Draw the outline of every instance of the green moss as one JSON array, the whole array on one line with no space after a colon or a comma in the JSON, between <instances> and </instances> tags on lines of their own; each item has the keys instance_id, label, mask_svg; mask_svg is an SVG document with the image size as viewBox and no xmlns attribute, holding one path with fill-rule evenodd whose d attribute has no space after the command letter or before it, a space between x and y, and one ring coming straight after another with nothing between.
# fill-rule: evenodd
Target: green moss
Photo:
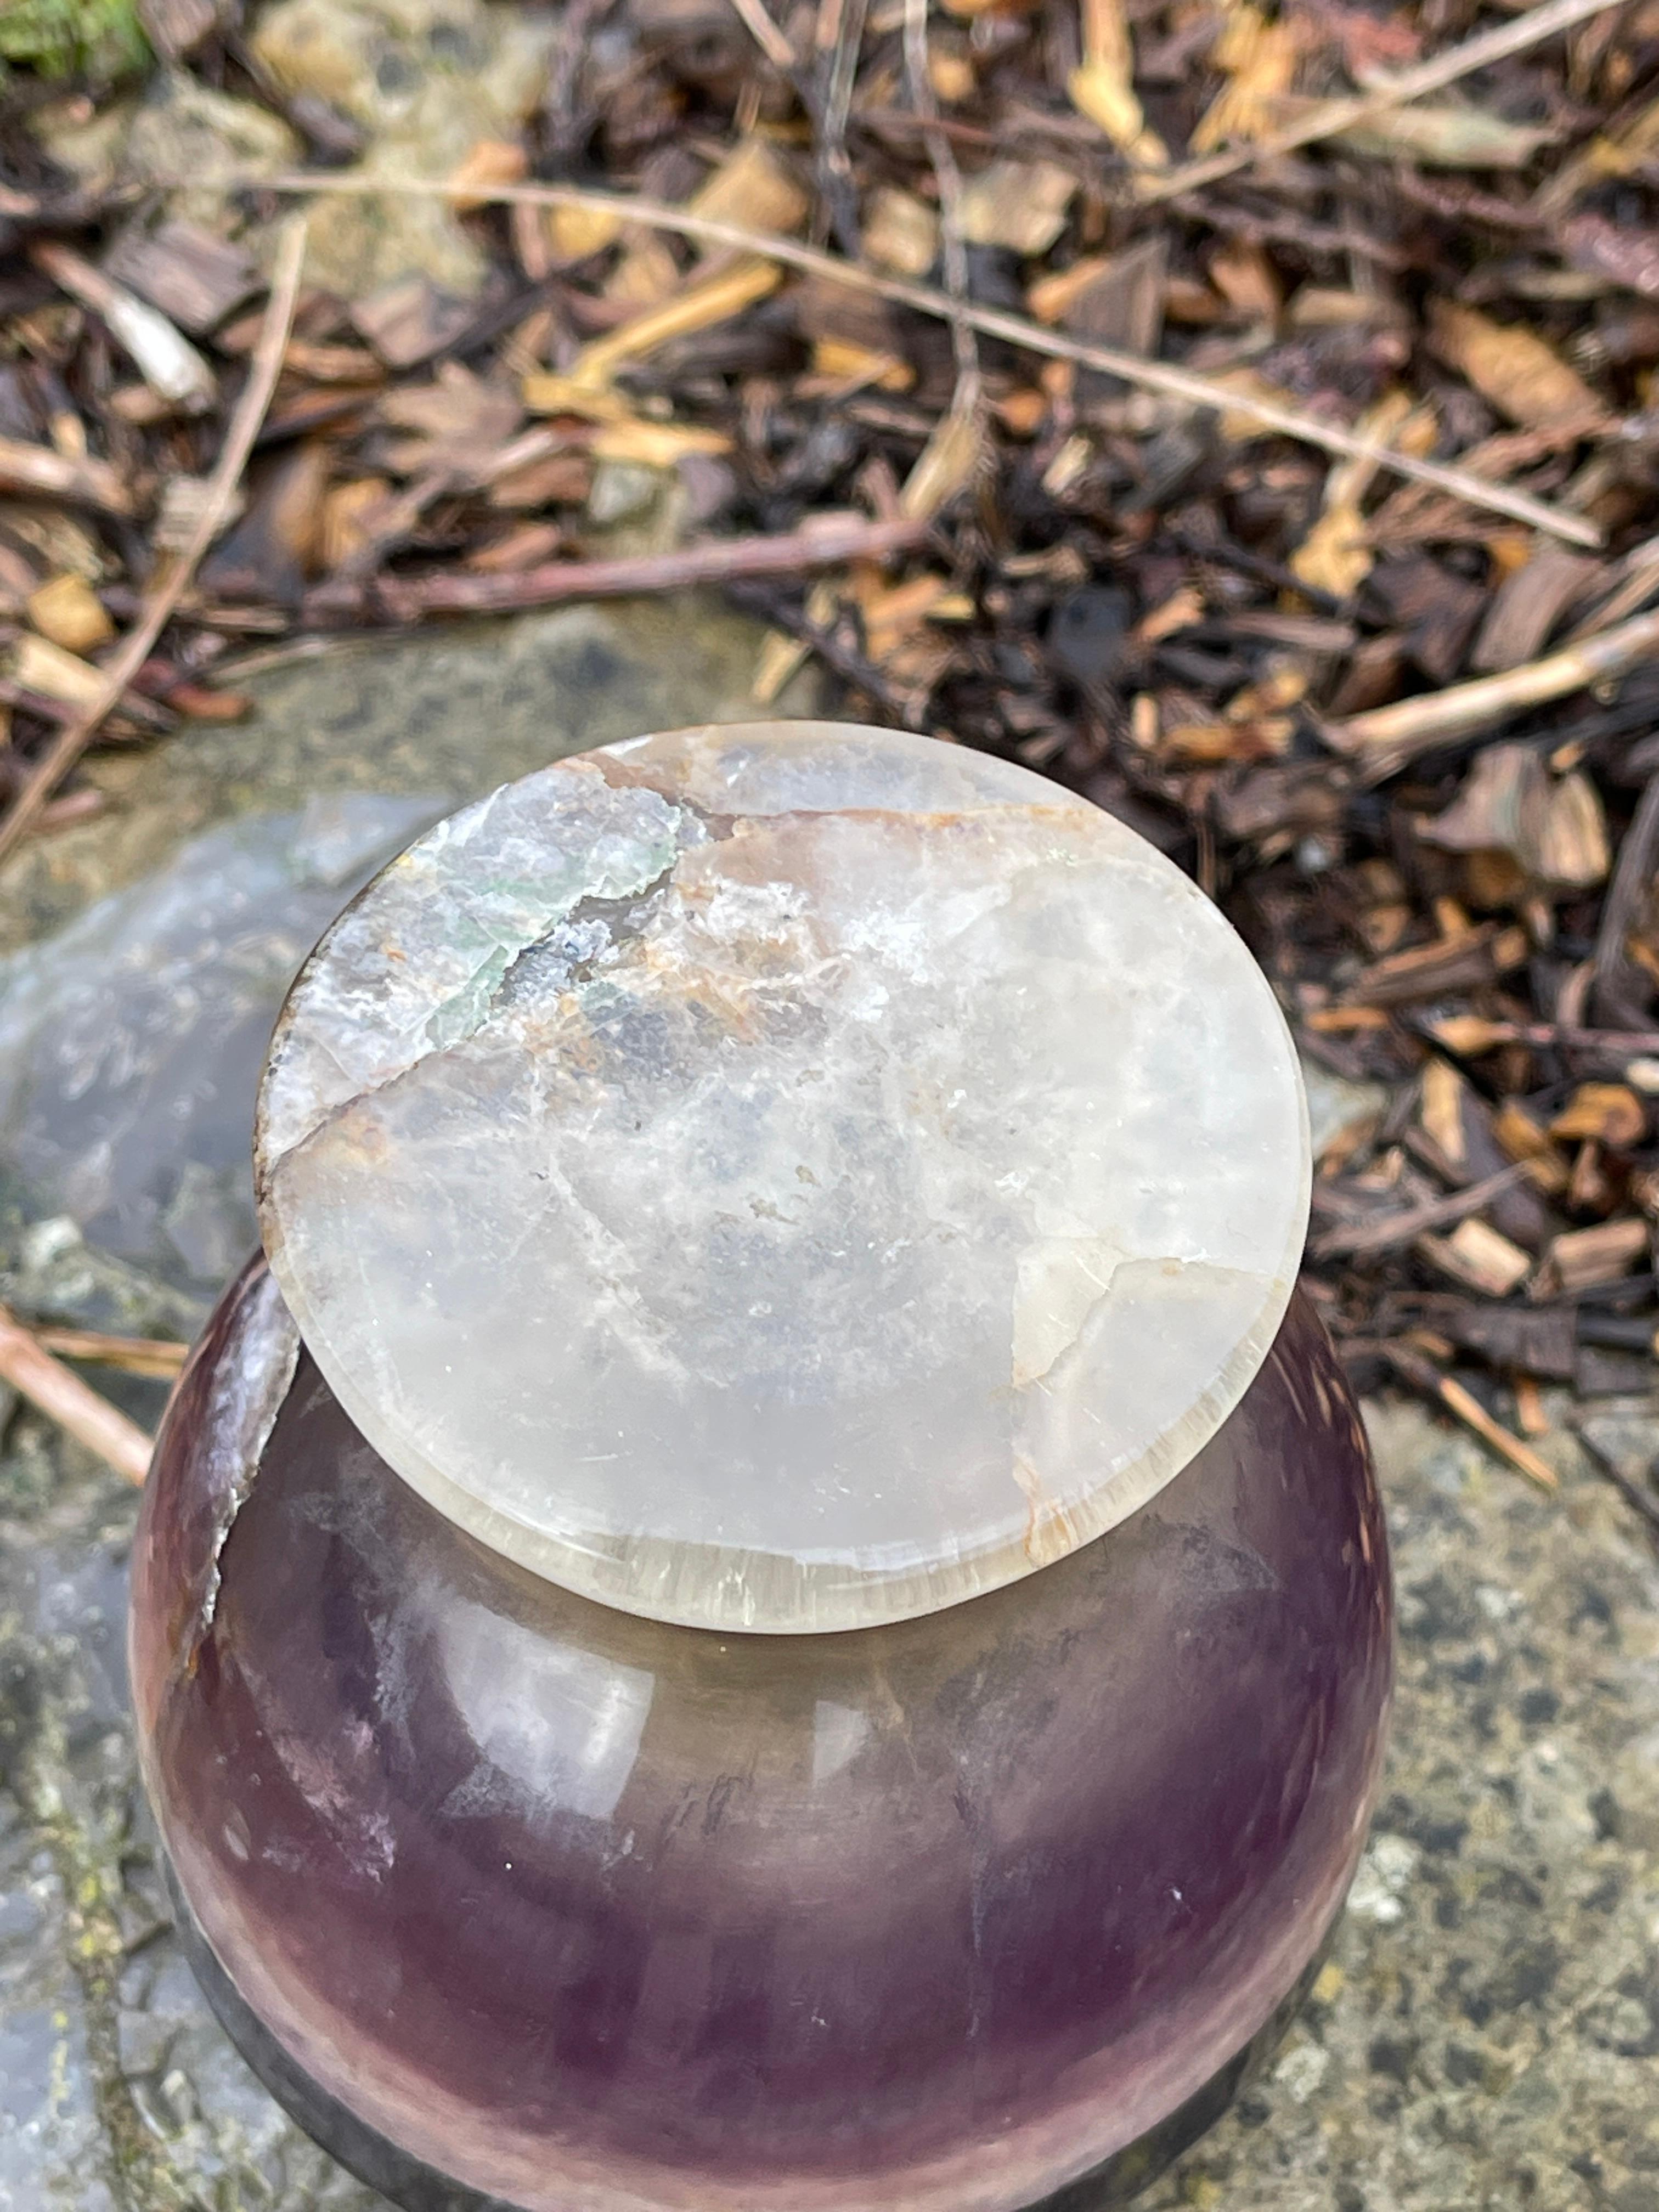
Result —
<instances>
[{"instance_id":1,"label":"green moss","mask_svg":"<svg viewBox=\"0 0 1659 2212\"><path fill-rule=\"evenodd\" d=\"M24 68L52 79L81 78L105 83L148 66L150 53L133 0L0 0L0 86L14 68Z\"/></svg>"}]
</instances>

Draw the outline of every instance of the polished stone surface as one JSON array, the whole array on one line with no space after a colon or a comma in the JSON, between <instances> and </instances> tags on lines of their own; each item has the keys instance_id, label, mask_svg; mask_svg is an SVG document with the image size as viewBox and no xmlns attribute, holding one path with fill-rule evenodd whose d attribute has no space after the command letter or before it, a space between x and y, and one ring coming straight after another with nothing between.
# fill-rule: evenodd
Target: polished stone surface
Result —
<instances>
[{"instance_id":1,"label":"polished stone surface","mask_svg":"<svg viewBox=\"0 0 1659 2212\"><path fill-rule=\"evenodd\" d=\"M432 1502L499 1549L580 1593L689 1625L793 1633L908 1617L1042 1569L1136 1510L1226 1419L1272 1342L1291 1291L1306 1217L1309 1144L1294 1054L1269 988L1220 914L1172 865L1115 820L1022 769L906 733L805 723L704 729L610 747L508 786L419 839L345 914L296 983L274 1040L258 1134L264 1247L310 1351L365 1436Z\"/></svg>"},{"instance_id":2,"label":"polished stone surface","mask_svg":"<svg viewBox=\"0 0 1659 2212\"><path fill-rule=\"evenodd\" d=\"M179 1942L217 2020L257 2076L319 2144L329 2144L336 2158L386 2197L414 2212L502 2212L501 2201L458 2184L368 2126L343 2102L299 2067L240 1994L218 1960L169 1868L167 1886ZM1255 2087L1323 1970L1323 1953L1311 1960L1297 1984L1248 2042L1200 2089L1103 2167L1046 2198L1030 2212L1113 2212L1143 2194L1149 2182L1224 2116L1240 2095Z\"/></svg>"},{"instance_id":3,"label":"polished stone surface","mask_svg":"<svg viewBox=\"0 0 1659 2212\"><path fill-rule=\"evenodd\" d=\"M718 2203L727 2212L875 2212L897 2197L915 2212L1010 2212L1075 2180L1154 2129L1231 2060L1292 1989L1328 1929L1358 1853L1382 1747L1390 1661L1382 1517L1356 1415L1321 1331L1297 1305L1255 1384L1212 1443L1133 1519L1027 1581L958 1607L849 1635L729 1638L626 1617L530 1575L444 1521L359 1438L295 1338L267 1276L228 1298L175 1401L145 1498L134 1560L134 1697L147 1780L180 1884L236 1989L306 2075L416 2158L533 2212L631 2212Z\"/></svg>"}]
</instances>

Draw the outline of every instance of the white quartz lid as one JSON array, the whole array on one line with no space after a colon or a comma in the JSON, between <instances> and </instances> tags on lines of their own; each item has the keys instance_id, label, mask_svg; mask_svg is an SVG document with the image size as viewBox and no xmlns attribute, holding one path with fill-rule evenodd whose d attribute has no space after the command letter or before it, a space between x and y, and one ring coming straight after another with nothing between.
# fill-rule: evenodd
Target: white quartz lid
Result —
<instances>
[{"instance_id":1,"label":"white quartz lid","mask_svg":"<svg viewBox=\"0 0 1659 2212\"><path fill-rule=\"evenodd\" d=\"M501 789L423 836L339 920L301 975L278 1025L260 1102L256 1164L269 1260L311 1352L363 1435L432 1504L489 1544L558 1583L636 1613L711 1629L781 1632L848 1629L930 1610L1021 1577L1098 1535L1156 1493L1222 1424L1269 1350L1291 1291L1309 1207L1310 1147L1296 1057L1269 987L1231 927L1179 870L1118 821L1029 771L927 738L836 723L781 723L671 732L567 760Z\"/></svg>"}]
</instances>

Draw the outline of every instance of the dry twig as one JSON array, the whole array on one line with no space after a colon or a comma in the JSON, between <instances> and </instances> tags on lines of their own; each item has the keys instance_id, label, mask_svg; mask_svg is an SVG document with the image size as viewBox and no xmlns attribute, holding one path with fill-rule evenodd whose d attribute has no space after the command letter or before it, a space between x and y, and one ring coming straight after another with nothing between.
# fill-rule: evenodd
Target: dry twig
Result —
<instances>
[{"instance_id":1,"label":"dry twig","mask_svg":"<svg viewBox=\"0 0 1659 2212\"><path fill-rule=\"evenodd\" d=\"M131 489L112 466L89 455L65 456L49 447L9 438L0 438L0 491L58 498L125 519L136 514L138 506Z\"/></svg>"},{"instance_id":2,"label":"dry twig","mask_svg":"<svg viewBox=\"0 0 1659 2212\"><path fill-rule=\"evenodd\" d=\"M950 324L957 317L978 332L1038 355L1069 361L1217 414L1238 414L1272 431L1330 453L1374 462L1381 468L1434 488L1478 508L1498 513L1580 545L1599 546L1602 534L1590 520L1455 466L1431 462L1353 434L1244 389L1235 390L1175 366L1078 338L1020 316L970 301L960 303L934 287L888 276L792 240L714 219L654 200L562 185L480 185L477 197L494 204L584 209L723 246L744 250L851 289L863 290ZM228 191L245 187L296 195L449 197L451 187L441 181L289 172L265 177L216 180L216 188ZM200 179L169 179L166 182L199 187Z\"/></svg>"},{"instance_id":3,"label":"dry twig","mask_svg":"<svg viewBox=\"0 0 1659 2212\"><path fill-rule=\"evenodd\" d=\"M0 860L13 848L148 659L225 519L276 384L298 296L307 230L302 216L287 228L279 247L264 324L238 405L189 538L149 597L145 610L108 667L100 695L59 734L32 769L0 827Z\"/></svg>"},{"instance_id":4,"label":"dry twig","mask_svg":"<svg viewBox=\"0 0 1659 2212\"><path fill-rule=\"evenodd\" d=\"M1538 1487L1552 1495L1559 1490L1559 1477L1540 1455L1493 1419L1467 1389L1450 1377L1441 1374L1426 1358L1401 1344L1389 1343L1380 1349L1401 1377L1475 1433L1498 1454Z\"/></svg>"},{"instance_id":5,"label":"dry twig","mask_svg":"<svg viewBox=\"0 0 1659 2212\"><path fill-rule=\"evenodd\" d=\"M1323 734L1334 750L1362 758L1368 781L1381 781L1412 759L1439 744L1491 727L1522 709L1553 701L1602 680L1620 677L1659 653L1659 611L1648 613L1528 664L1325 725Z\"/></svg>"},{"instance_id":6,"label":"dry twig","mask_svg":"<svg viewBox=\"0 0 1659 2212\"><path fill-rule=\"evenodd\" d=\"M1415 1206L1397 1209L1373 1220L1342 1224L1318 1236L1310 1246L1310 1256L1317 1260L1381 1253L1413 1241L1419 1234L1464 1220L1525 1178L1525 1168L1517 1164L1499 1170L1476 1183Z\"/></svg>"},{"instance_id":7,"label":"dry twig","mask_svg":"<svg viewBox=\"0 0 1659 2212\"><path fill-rule=\"evenodd\" d=\"M153 1443L144 1431L46 1351L35 1336L3 1307L0 1305L0 1377L130 1482L142 1486L149 1468Z\"/></svg>"},{"instance_id":8,"label":"dry twig","mask_svg":"<svg viewBox=\"0 0 1659 2212\"><path fill-rule=\"evenodd\" d=\"M1589 1436L1581 1419L1574 1419L1568 1425L1592 1465L1607 1479L1648 1526L1650 1533L1659 1537L1659 1498L1627 1476L1608 1453Z\"/></svg>"},{"instance_id":9,"label":"dry twig","mask_svg":"<svg viewBox=\"0 0 1659 2212\"><path fill-rule=\"evenodd\" d=\"M189 1353L190 1346L174 1340L141 1338L64 1328L42 1328L32 1332L40 1347L61 1358L76 1359L109 1366L159 1379L171 1379L180 1371Z\"/></svg>"},{"instance_id":10,"label":"dry twig","mask_svg":"<svg viewBox=\"0 0 1659 2212\"><path fill-rule=\"evenodd\" d=\"M788 75L793 72L799 64L792 43L768 15L761 0L732 0L732 5L772 66Z\"/></svg>"},{"instance_id":11,"label":"dry twig","mask_svg":"<svg viewBox=\"0 0 1659 2212\"><path fill-rule=\"evenodd\" d=\"M1512 19L1355 94L1326 100L1279 132L1187 163L1169 173L1137 179L1137 198L1148 204L1186 194L1224 178L1354 127L1531 47L1622 3L1619 0L1548 0Z\"/></svg>"},{"instance_id":12,"label":"dry twig","mask_svg":"<svg viewBox=\"0 0 1659 2212\"><path fill-rule=\"evenodd\" d=\"M800 574L853 561L881 561L925 543L930 527L925 520L906 518L885 522L826 516L789 535L707 540L658 553L592 561L556 560L519 572L496 575L444 573L421 578L383 577L345 597L324 586L313 596L307 611L321 619L377 607L390 619L404 623L447 614L515 611L580 599L635 596L736 580Z\"/></svg>"}]
</instances>

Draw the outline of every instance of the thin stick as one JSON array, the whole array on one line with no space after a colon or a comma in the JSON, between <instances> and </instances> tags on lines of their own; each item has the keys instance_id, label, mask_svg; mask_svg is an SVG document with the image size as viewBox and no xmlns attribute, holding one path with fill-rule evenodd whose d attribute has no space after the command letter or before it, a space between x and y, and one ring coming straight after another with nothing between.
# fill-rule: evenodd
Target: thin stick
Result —
<instances>
[{"instance_id":1,"label":"thin stick","mask_svg":"<svg viewBox=\"0 0 1659 2212\"><path fill-rule=\"evenodd\" d=\"M1477 1434L1494 1451L1541 1490L1553 1494L1559 1489L1559 1479L1554 1471L1534 1450L1495 1420L1466 1388L1437 1370L1427 1359L1396 1343L1380 1347L1398 1375Z\"/></svg>"},{"instance_id":2,"label":"thin stick","mask_svg":"<svg viewBox=\"0 0 1659 2212\"><path fill-rule=\"evenodd\" d=\"M1652 879L1656 851L1659 851L1659 773L1649 777L1623 842L1599 922L1594 953L1594 988L1597 1012L1604 1016L1628 1015L1632 1008L1620 1004L1620 987L1632 965L1625 947Z\"/></svg>"},{"instance_id":3,"label":"thin stick","mask_svg":"<svg viewBox=\"0 0 1659 2212\"><path fill-rule=\"evenodd\" d=\"M142 1338L76 1329L41 1328L32 1333L41 1348L61 1358L92 1362L156 1378L169 1379L180 1372L191 1347L179 1340Z\"/></svg>"},{"instance_id":4,"label":"thin stick","mask_svg":"<svg viewBox=\"0 0 1659 2212\"><path fill-rule=\"evenodd\" d=\"M1621 3L1623 0L1549 0L1514 19L1373 86L1364 93L1323 101L1277 134L1187 163L1165 175L1137 179L1136 198L1141 204L1152 204L1184 194L1261 161L1273 160L1422 97Z\"/></svg>"},{"instance_id":5,"label":"thin stick","mask_svg":"<svg viewBox=\"0 0 1659 2212\"><path fill-rule=\"evenodd\" d=\"M145 1432L42 1348L37 1339L3 1307L0 1305L0 1377L130 1482L142 1486L148 1471L153 1444Z\"/></svg>"},{"instance_id":6,"label":"thin stick","mask_svg":"<svg viewBox=\"0 0 1659 2212\"><path fill-rule=\"evenodd\" d=\"M981 374L974 328L963 313L969 298L968 266L963 219L961 176L950 141L939 128L939 113L928 70L927 0L904 0L903 51L910 100L921 125L939 191L945 289L951 303L951 324L957 379L951 412L963 415L978 407Z\"/></svg>"},{"instance_id":7,"label":"thin stick","mask_svg":"<svg viewBox=\"0 0 1659 2212\"><path fill-rule=\"evenodd\" d=\"M0 491L47 495L125 519L135 515L137 504L128 484L111 465L90 456L66 457L46 447L9 438L0 438Z\"/></svg>"},{"instance_id":8,"label":"thin stick","mask_svg":"<svg viewBox=\"0 0 1659 2212\"><path fill-rule=\"evenodd\" d=\"M74 721L82 710L71 702L51 696L21 684L9 678L0 678L0 705L20 708L44 720L66 725ZM154 709L156 702L130 693L124 696L119 712L128 713L136 699L143 701L137 710L151 729L165 732L176 726L172 717L166 715L144 714L144 708Z\"/></svg>"},{"instance_id":9,"label":"thin stick","mask_svg":"<svg viewBox=\"0 0 1659 2212\"><path fill-rule=\"evenodd\" d=\"M611 8L611 0L568 0L559 18L556 47L541 106L550 153L559 164L565 164L574 153L580 131L574 110L582 64L590 50L592 38Z\"/></svg>"},{"instance_id":10,"label":"thin stick","mask_svg":"<svg viewBox=\"0 0 1659 2212\"><path fill-rule=\"evenodd\" d=\"M814 116L814 152L824 206L841 250L856 258L860 249L857 186L846 145L847 129L866 30L868 0L820 0L816 25L817 58L811 81L818 94L817 113Z\"/></svg>"},{"instance_id":11,"label":"thin stick","mask_svg":"<svg viewBox=\"0 0 1659 2212\"><path fill-rule=\"evenodd\" d=\"M1319 1236L1310 1247L1310 1256L1316 1261L1382 1252L1413 1240L1419 1233L1456 1223L1474 1213L1522 1180L1527 1172L1523 1164L1515 1163L1461 1190L1412 1207L1396 1209L1376 1219L1338 1225Z\"/></svg>"},{"instance_id":12,"label":"thin stick","mask_svg":"<svg viewBox=\"0 0 1659 2212\"><path fill-rule=\"evenodd\" d=\"M436 615L514 611L578 599L633 596L741 579L797 574L854 561L884 559L925 543L930 526L923 518L870 522L825 520L788 535L706 540L666 552L595 561L554 561L514 574L499 575L440 574L422 578L382 577L361 593L346 598L322 586L307 604L307 619L325 619L377 606L396 623Z\"/></svg>"},{"instance_id":13,"label":"thin stick","mask_svg":"<svg viewBox=\"0 0 1659 2212\"><path fill-rule=\"evenodd\" d=\"M268 408L281 368L298 295L307 229L301 217L287 227L279 246L264 326L216 466L209 480L199 514L185 546L149 597L146 609L106 672L103 689L76 719L64 728L35 765L0 827L0 860L13 849L149 657L228 513L240 476Z\"/></svg>"},{"instance_id":14,"label":"thin stick","mask_svg":"<svg viewBox=\"0 0 1659 2212\"><path fill-rule=\"evenodd\" d=\"M1593 1466L1617 1489L1628 1504L1645 1521L1651 1534L1659 1537L1659 1499L1627 1476L1608 1453L1588 1435L1579 1419L1572 1419L1567 1424Z\"/></svg>"},{"instance_id":15,"label":"thin stick","mask_svg":"<svg viewBox=\"0 0 1659 2212\"><path fill-rule=\"evenodd\" d=\"M943 290L877 272L794 240L652 200L571 186L529 184L475 188L471 196L481 204L580 208L710 243L757 253L809 275L891 301L949 324L957 315L976 331L1038 355L1070 361L1198 407L1246 417L1270 430L1335 454L1372 460L1386 471L1435 487L1473 507L1502 514L1572 543L1599 548L1603 537L1594 523L1513 489L1487 482L1456 466L1431 462L1369 441L1242 390L1237 392L1176 367L1085 341L971 301L957 304ZM452 198L454 188L440 181L290 172L216 180L219 190L257 189L285 194ZM157 177L152 183L200 189L200 179Z\"/></svg>"},{"instance_id":16,"label":"thin stick","mask_svg":"<svg viewBox=\"0 0 1659 2212\"><path fill-rule=\"evenodd\" d=\"M1368 756L1367 771L1378 780L1421 753L1447 741L1489 727L1523 708L1553 701L1603 679L1620 676L1659 652L1659 611L1652 611L1524 665L1326 725L1322 733L1334 750L1349 756Z\"/></svg>"},{"instance_id":17,"label":"thin stick","mask_svg":"<svg viewBox=\"0 0 1659 2212\"><path fill-rule=\"evenodd\" d=\"M798 65L796 54L787 38L768 15L760 0L732 0L732 5L769 62L785 74L793 72Z\"/></svg>"},{"instance_id":18,"label":"thin stick","mask_svg":"<svg viewBox=\"0 0 1659 2212\"><path fill-rule=\"evenodd\" d=\"M1557 1023L1532 1023L1455 1016L1420 1024L1444 1048L1465 1057L1474 1056L1504 1044L1520 1044L1536 1048L1599 1053L1620 1060L1659 1054L1659 1028L1646 1030L1597 1029Z\"/></svg>"}]
</instances>

